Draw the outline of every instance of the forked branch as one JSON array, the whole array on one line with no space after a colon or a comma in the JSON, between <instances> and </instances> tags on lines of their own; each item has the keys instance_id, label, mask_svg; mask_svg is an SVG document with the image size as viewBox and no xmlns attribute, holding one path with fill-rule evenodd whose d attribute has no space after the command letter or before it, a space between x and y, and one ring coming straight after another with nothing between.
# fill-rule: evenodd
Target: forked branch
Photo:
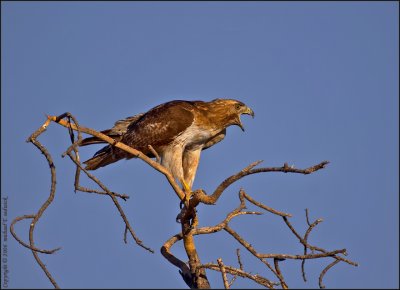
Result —
<instances>
[{"instance_id":1,"label":"forked branch","mask_svg":"<svg viewBox=\"0 0 400 290\"><path fill-rule=\"evenodd\" d=\"M288 288L285 278L279 265L287 260L302 260L301 269L304 281L306 281L305 269L305 261L311 259L330 258L335 260L323 269L319 277L319 286L324 289L323 278L327 271L341 261L354 266L359 264L343 257L346 253L346 249L328 250L309 244L308 238L312 231L323 219L318 219L310 223L308 209L306 211L306 221L308 228L304 234L300 235L290 222L291 214L275 209L256 200L241 189L238 196L240 202L238 206L226 215L225 219L213 226L198 226L198 219L196 207L201 203L208 205L216 204L225 190L234 183L248 175L271 172L294 173L307 175L322 169L330 162L325 161L304 169L298 169L285 163L280 167L268 167L256 168L262 161L256 161L237 173L227 178L209 195L201 189L193 192L192 197L181 210L177 219L181 224L181 231L167 240L161 248L162 255L172 264L177 267L183 279L190 288L209 288L210 286L206 273L206 269L221 272L223 284L226 289L230 288L238 276L249 279L267 288L273 288L280 285L284 289ZM136 235L119 203L118 197L126 201L130 196L110 191L102 182L84 168L81 163L78 150L79 145L82 140L81 134L85 133L98 138L108 143L112 146L119 148L142 160L165 176L181 202L185 199L185 194L167 169L160 164L160 157L153 147L149 146L150 150L156 158L155 162L141 152L92 129L80 126L75 118L69 113L65 113L59 116L48 116L44 124L29 137L27 141L33 143L45 156L50 168L51 176L50 194L48 198L36 214L23 215L15 218L11 224L10 230L14 238L23 246L31 250L37 262L43 270L55 288L59 287L39 257L37 253L52 254L61 249L45 250L35 246L33 236L36 224L55 197L56 183L56 173L54 164L49 151L36 139L46 130L50 123L54 122L68 129L72 145L66 150L62 156L68 156L76 166L75 181L75 191L79 191L109 196L112 200L123 220L125 225L124 241L127 242L127 235L128 231L139 246L153 253L153 250L146 246L142 242ZM282 218L285 224L303 247L302 253L264 253L254 248L251 243L228 225L233 218L245 215L261 215L263 212ZM236 252L239 268L225 265L220 257L216 263L201 263L195 244L194 236L212 234L223 230L244 248L248 254L255 257L270 270L272 278L262 276L246 270L242 262L239 248ZM26 219L32 219L29 234L29 245L16 235L14 227L17 222ZM183 242L188 260L177 258L170 250L179 240ZM81 172L99 186L101 190L87 188L80 185L80 176ZM256 210L247 210L247 202L258 209ZM228 278L228 274L232 276L231 282ZM74 132L78 133L77 141Z\"/></svg>"}]
</instances>

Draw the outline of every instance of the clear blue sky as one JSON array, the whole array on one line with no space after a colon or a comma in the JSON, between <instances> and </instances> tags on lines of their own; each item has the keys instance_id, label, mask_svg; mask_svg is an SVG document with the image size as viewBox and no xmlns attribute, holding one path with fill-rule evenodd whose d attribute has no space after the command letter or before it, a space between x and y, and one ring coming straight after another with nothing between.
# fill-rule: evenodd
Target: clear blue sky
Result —
<instances>
[{"instance_id":1,"label":"clear blue sky","mask_svg":"<svg viewBox=\"0 0 400 290\"><path fill-rule=\"evenodd\" d=\"M45 114L56 115L68 111L74 114L81 124L99 130L108 128L117 120L149 109L156 105L173 99L204 100L227 97L239 99L255 110L255 119L244 117L245 133L237 127L229 128L226 140L203 153L194 187L210 192L225 178L256 160L264 159L263 166L281 166L285 161L301 169L327 159L331 162L327 168L312 175L268 174L248 177L231 187L214 207L199 205L200 225L215 225L238 204L237 193L241 186L254 198L274 208L293 214L292 223L302 231L306 229L304 209L309 207L311 219L323 218L324 222L313 231L310 242L329 250L347 248L350 258L360 263L358 268L342 263L335 266L325 277L325 286L335 288L399 288L399 282L399 82L399 4L395 2L172 2L168 3L152 2L1 2L1 71L2 197L8 197L8 221L19 215L35 213L48 195L50 177L47 163L38 150L24 140L45 121ZM60 158L69 144L68 132L54 123L40 140L52 153L58 173L56 198L38 224L35 236L37 246L43 248L63 247L57 254L40 256L62 288L146 288L186 287L176 269L161 256L159 249L166 240L181 229L175 220L179 207L177 198L164 177L139 160L122 161L94 172L112 190L129 194L132 198L122 206L139 237L157 252L151 254L138 247L130 239L128 246L123 243L124 224L109 197L73 192L74 168L70 160ZM301 254L303 249L279 218L267 213L260 217L243 217L232 222L232 227L263 253ZM48 288L52 287L29 250L20 246L10 235L7 243L10 287ZM239 245L224 232L213 236L196 238L200 257L205 264L221 257L226 264L236 265L235 250ZM285 261L281 266L290 288L318 288L318 273L332 260L319 260L306 262L307 284L302 281L299 261ZM261 264L241 250L246 270L273 278ZM23 239L28 239L29 220L17 225L16 230ZM219 273L209 271L212 287L223 287ZM186 259L181 243L171 249L179 258ZM89 158L99 147L81 150L82 159ZM258 287L251 282L238 279L235 287ZM83 178L84 185L91 187L92 183Z\"/></svg>"}]
</instances>

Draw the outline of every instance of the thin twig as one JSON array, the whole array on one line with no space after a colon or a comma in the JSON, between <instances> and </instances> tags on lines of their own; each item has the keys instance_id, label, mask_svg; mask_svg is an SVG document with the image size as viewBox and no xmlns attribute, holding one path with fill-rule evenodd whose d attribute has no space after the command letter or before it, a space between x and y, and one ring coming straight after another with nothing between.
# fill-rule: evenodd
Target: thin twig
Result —
<instances>
[{"instance_id":1,"label":"thin twig","mask_svg":"<svg viewBox=\"0 0 400 290\"><path fill-rule=\"evenodd\" d=\"M47 150L40 142L35 139L31 139L31 141L45 156L48 162L50 168L51 174L51 185L50 194L48 198L45 202L41 207L33 219L30 225L29 236L30 243L31 247L34 247L34 241L33 237L34 231L36 224L43 214L44 212L54 199L55 195L56 187L56 173L55 166L51 157ZM55 280L47 269L45 264L41 260L38 255L37 251L32 251L35 259L43 270L48 278L55 288L59 288L59 287Z\"/></svg>"},{"instance_id":2,"label":"thin twig","mask_svg":"<svg viewBox=\"0 0 400 290\"><path fill-rule=\"evenodd\" d=\"M225 267L223 263L221 258L218 258L217 261L220 268L220 270L222 277L225 289L229 289L230 288L229 285L227 278Z\"/></svg>"},{"instance_id":3,"label":"thin twig","mask_svg":"<svg viewBox=\"0 0 400 290\"><path fill-rule=\"evenodd\" d=\"M305 254L306 256L308 247L307 246L308 241L308 237L314 227L323 221L324 220L320 219L315 220L311 225L310 223L308 213L308 209L306 209L306 221L309 226L303 238L304 244L304 256ZM307 281L305 271L305 259L303 259L301 264L301 268L303 279L305 282Z\"/></svg>"},{"instance_id":4,"label":"thin twig","mask_svg":"<svg viewBox=\"0 0 400 290\"><path fill-rule=\"evenodd\" d=\"M15 218L12 222L12 227L17 222L23 219L29 218L33 219L30 225L29 236L30 246L27 247L30 248L35 259L46 275L55 288L59 288L57 283L48 270L45 264L41 260L38 255L38 251L44 253L34 246L34 232L35 226L47 208L52 202L54 199L56 187L56 173L55 166L51 157L47 150L36 138L46 130L51 120L47 119L43 125L32 134L27 140L27 142L30 142L36 146L41 152L45 157L48 163L50 168L51 178L51 184L49 197L47 199L43 204L35 215L26 215ZM26 247L27 245L22 240L18 238L13 229L12 234L15 239L22 245ZM51 252L54 253L57 249L56 249ZM47 252L48 255L51 251Z\"/></svg>"},{"instance_id":5,"label":"thin twig","mask_svg":"<svg viewBox=\"0 0 400 290\"><path fill-rule=\"evenodd\" d=\"M137 237L130 224L123 210L115 196L114 196L110 190L93 175L90 173L85 169L83 167L74 157L71 153L68 153L68 155L73 162L91 179L101 187L110 197L112 199L120 214L125 223L125 224L132 236L136 243L137 244L141 247L154 254L154 250L144 245L142 241Z\"/></svg>"},{"instance_id":6,"label":"thin twig","mask_svg":"<svg viewBox=\"0 0 400 290\"><path fill-rule=\"evenodd\" d=\"M109 195L108 193L103 191L87 188L82 186L78 184L75 187L76 190L78 191L90 193L94 193L102 195ZM123 199L125 201L130 198L130 196L126 194L122 194L114 192L112 192L110 193L116 197ZM81 169L78 166L79 170Z\"/></svg>"},{"instance_id":7,"label":"thin twig","mask_svg":"<svg viewBox=\"0 0 400 290\"><path fill-rule=\"evenodd\" d=\"M237 259L238 259L239 268L242 270L243 270L243 266L240 255L240 250L238 247L236 250ZM237 278L237 275L234 275L232 279L229 283L229 286L232 286L234 282Z\"/></svg>"},{"instance_id":8,"label":"thin twig","mask_svg":"<svg viewBox=\"0 0 400 290\"><path fill-rule=\"evenodd\" d=\"M257 274L253 275L237 268L225 265L224 267L226 272L230 273L230 274L239 276L241 277L250 279L259 284L271 289L273 289L274 283L268 279L264 277ZM219 266L220 265L211 263L207 263L200 266L200 268L206 268L217 271L221 271Z\"/></svg>"},{"instance_id":9,"label":"thin twig","mask_svg":"<svg viewBox=\"0 0 400 290\"><path fill-rule=\"evenodd\" d=\"M281 285L283 289L288 289L288 287L284 279L279 267L279 263L280 259L274 258L274 264L276 272L280 281Z\"/></svg>"},{"instance_id":10,"label":"thin twig","mask_svg":"<svg viewBox=\"0 0 400 290\"><path fill-rule=\"evenodd\" d=\"M306 217L306 221L309 227L310 226L311 226L309 219L309 215L308 208L306 208L305 211Z\"/></svg>"},{"instance_id":11,"label":"thin twig","mask_svg":"<svg viewBox=\"0 0 400 290\"><path fill-rule=\"evenodd\" d=\"M93 192L103 194L103 192L87 189L80 186L79 183L80 170L84 171L86 175L99 185L104 191L104 195L105 194L109 195L112 199L119 212L125 223L126 227L130 231L132 236L138 245L151 252L154 253L154 251L148 247L145 246L142 242L136 235L130 225L126 217L124 212L118 202L115 196L122 196L118 194L115 194L107 189L99 180L82 167L81 163L80 163L78 150L75 145L73 148L75 155L74 157L71 151L66 152L70 159L75 163L77 168L76 172L75 181L75 189L78 190L84 189L87 192ZM74 121L74 125L75 129L78 133L78 145L81 140L81 131L79 126L75 118L71 113L67 113L62 114L69 118L69 125L68 127L71 141L73 146L75 143L75 139L72 126L71 119ZM61 118L59 117L55 120L59 122ZM124 238L126 244L126 234Z\"/></svg>"},{"instance_id":12,"label":"thin twig","mask_svg":"<svg viewBox=\"0 0 400 290\"><path fill-rule=\"evenodd\" d=\"M281 216L285 216L289 217L293 216L291 214L278 211L255 200L245 193L244 192L244 197L250 202L257 206L274 214Z\"/></svg>"},{"instance_id":13,"label":"thin twig","mask_svg":"<svg viewBox=\"0 0 400 290\"><path fill-rule=\"evenodd\" d=\"M72 144L68 149L68 150L62 154L63 159L66 155L70 155L74 151L76 161L80 164L80 160L78 147L82 140L80 128L78 123L75 117L71 113L67 112L56 118L59 122L61 117L63 116L68 117L69 123L68 129L70 137ZM74 185L75 187L75 192L78 191L90 193L94 193L102 195L109 195L107 192L91 189L81 186L79 181L80 177L81 168L76 164L76 169ZM128 195L111 192L114 196L121 198L126 201L129 197ZM78 139L76 142L74 132L72 127L71 118L74 123L74 128L75 126L78 133Z\"/></svg>"},{"instance_id":14,"label":"thin twig","mask_svg":"<svg viewBox=\"0 0 400 290\"><path fill-rule=\"evenodd\" d=\"M34 251L46 254L52 254L57 251L61 249L61 247L56 248L51 250L46 250L40 249L36 247L33 247L27 244L21 239L19 238L15 232L14 225L18 222L25 219L31 219L35 218L35 215L31 214L33 215L25 215L17 217L13 220L10 226L10 231L14 238L23 246L33 251Z\"/></svg>"},{"instance_id":15,"label":"thin twig","mask_svg":"<svg viewBox=\"0 0 400 290\"><path fill-rule=\"evenodd\" d=\"M305 270L305 259L303 259L301 265L301 269L302 275L304 282L308 282L307 281ZM309 215L307 207L305 210L306 217L306 221L310 229L311 225L309 219ZM308 249L306 245L304 245L304 255L308 254L307 253L307 249ZM304 241L308 242L307 241L307 237L305 234Z\"/></svg>"},{"instance_id":16,"label":"thin twig","mask_svg":"<svg viewBox=\"0 0 400 290\"><path fill-rule=\"evenodd\" d=\"M313 246L309 244L301 238L301 237L293 227L289 221L288 221L287 217L283 217L283 221L284 220L286 224L295 236L299 239L300 243L301 243L306 246L311 250L313 251L315 250L323 253L327 253L328 251L324 249L319 247ZM354 266L358 266L358 263L352 261L347 259L340 256L336 256L336 254L334 257L335 259L343 261L349 264ZM346 256L347 252L345 251L341 254L345 254Z\"/></svg>"},{"instance_id":17,"label":"thin twig","mask_svg":"<svg viewBox=\"0 0 400 290\"><path fill-rule=\"evenodd\" d=\"M129 227L125 226L124 235L124 239L123 239L125 244L127 244L127 236L128 228Z\"/></svg>"},{"instance_id":18,"label":"thin twig","mask_svg":"<svg viewBox=\"0 0 400 290\"><path fill-rule=\"evenodd\" d=\"M326 287L325 286L323 283L323 278L325 274L326 274L328 270L338 263L340 262L340 260L336 260L331 263L324 269L323 270L320 275L319 278L319 286L321 289Z\"/></svg>"},{"instance_id":19,"label":"thin twig","mask_svg":"<svg viewBox=\"0 0 400 290\"><path fill-rule=\"evenodd\" d=\"M155 149L154 149L152 145L148 145L148 147L150 150L154 155L156 159L157 163L161 164L161 159L159 155Z\"/></svg>"}]
</instances>

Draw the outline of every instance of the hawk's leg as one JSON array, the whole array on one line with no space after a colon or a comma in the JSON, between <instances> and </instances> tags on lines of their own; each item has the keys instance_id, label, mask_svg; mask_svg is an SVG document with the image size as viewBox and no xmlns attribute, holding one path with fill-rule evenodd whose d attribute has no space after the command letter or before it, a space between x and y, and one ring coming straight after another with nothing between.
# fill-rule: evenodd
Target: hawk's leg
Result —
<instances>
[{"instance_id":1,"label":"hawk's leg","mask_svg":"<svg viewBox=\"0 0 400 290\"><path fill-rule=\"evenodd\" d=\"M184 149L182 163L183 175L180 180L183 186L185 193L185 204L189 204L188 203L191 197L191 192L192 192L191 188L193 184L196 173L198 167L200 155L202 148L201 146L196 146L198 147L186 148Z\"/></svg>"},{"instance_id":2,"label":"hawk's leg","mask_svg":"<svg viewBox=\"0 0 400 290\"><path fill-rule=\"evenodd\" d=\"M192 191L191 188L186 181L182 178L180 178L180 181L183 187L183 188L185 195L184 199L180 202L180 206L181 210L184 204L185 207L184 211L185 210L189 209L189 203L192 195ZM190 229L196 228L198 224L198 220L196 212L196 208L193 208L194 212L191 214L190 221ZM180 221L181 215L180 213L177 217L177 221Z\"/></svg>"},{"instance_id":3,"label":"hawk's leg","mask_svg":"<svg viewBox=\"0 0 400 290\"><path fill-rule=\"evenodd\" d=\"M184 203L186 207L188 207L191 196L192 191L191 188L182 177L180 180L180 181L183 187L183 188L185 195L184 200L180 203L182 204L182 202Z\"/></svg>"}]
</instances>

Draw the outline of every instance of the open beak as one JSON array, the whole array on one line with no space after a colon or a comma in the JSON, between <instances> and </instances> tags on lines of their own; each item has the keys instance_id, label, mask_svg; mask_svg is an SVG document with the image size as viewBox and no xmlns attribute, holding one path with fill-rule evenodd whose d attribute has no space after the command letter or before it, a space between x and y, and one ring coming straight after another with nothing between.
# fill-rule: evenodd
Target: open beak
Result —
<instances>
[{"instance_id":1,"label":"open beak","mask_svg":"<svg viewBox=\"0 0 400 290\"><path fill-rule=\"evenodd\" d=\"M251 115L253 119L255 115L253 110L246 106L245 110L240 114L244 114ZM244 127L240 119L240 115L239 118L239 122L238 126L243 130L241 131L245 131Z\"/></svg>"},{"instance_id":2,"label":"open beak","mask_svg":"<svg viewBox=\"0 0 400 290\"><path fill-rule=\"evenodd\" d=\"M252 116L253 119L255 115L253 110L248 107L246 107L245 111L241 114L247 114Z\"/></svg>"}]
</instances>

